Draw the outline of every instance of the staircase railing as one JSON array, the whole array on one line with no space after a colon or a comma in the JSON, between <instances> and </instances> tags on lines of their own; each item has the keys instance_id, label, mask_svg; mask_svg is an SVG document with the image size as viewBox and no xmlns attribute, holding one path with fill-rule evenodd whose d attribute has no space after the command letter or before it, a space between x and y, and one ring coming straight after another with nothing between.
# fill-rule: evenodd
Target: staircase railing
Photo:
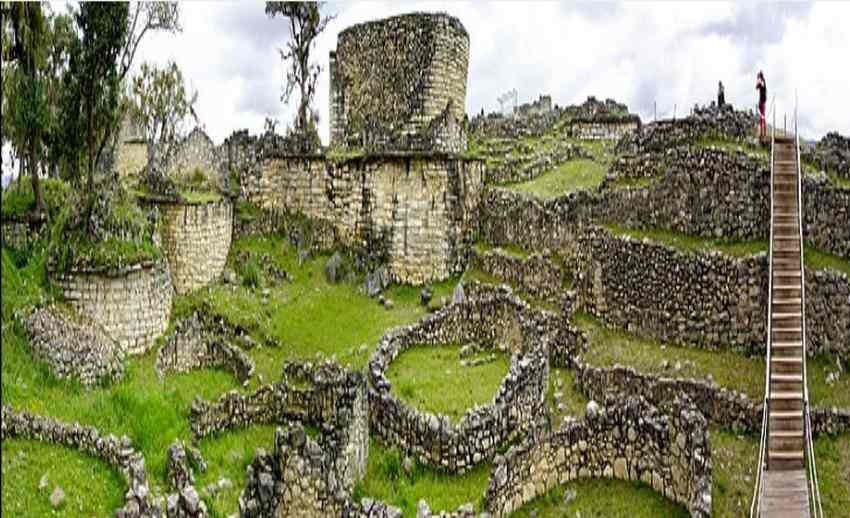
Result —
<instances>
[{"instance_id":1,"label":"staircase railing","mask_svg":"<svg viewBox=\"0 0 850 518\"><path fill-rule=\"evenodd\" d=\"M800 158L800 148L798 128L798 115L797 94L795 90L794 128L798 183L797 187L798 201L798 213L800 248L801 281L802 353L802 364L804 399L804 418L806 449L808 460L809 476L808 478L811 510L815 518L821 518L823 514L818 482L816 464L813 444L810 414L810 405L807 378L807 368L806 299L804 254L804 246L802 229L803 225L802 186L802 170Z\"/></svg>"},{"instance_id":2,"label":"staircase railing","mask_svg":"<svg viewBox=\"0 0 850 518\"><path fill-rule=\"evenodd\" d=\"M773 278L772 274L773 264L773 242L774 224L773 220L774 208L774 180L775 136L776 127L775 120L775 94L772 98L770 111L765 117L772 113L773 123L771 127L770 193L770 230L768 262L769 266L769 283L767 313L766 363L765 376L765 395L763 403L763 418L760 443L760 450L756 476L756 480L750 514L751 518L757 518L759 509L761 489L763 480L762 474L767 461L766 457L770 415L769 414L770 380L772 332L772 302L773 288L772 284Z\"/></svg>"}]
</instances>

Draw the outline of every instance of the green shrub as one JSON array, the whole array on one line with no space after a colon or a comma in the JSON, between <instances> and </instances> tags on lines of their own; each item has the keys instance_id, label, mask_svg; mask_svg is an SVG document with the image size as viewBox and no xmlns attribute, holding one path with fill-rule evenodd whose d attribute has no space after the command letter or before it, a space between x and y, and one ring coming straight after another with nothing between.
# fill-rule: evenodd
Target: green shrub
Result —
<instances>
[{"instance_id":1,"label":"green shrub","mask_svg":"<svg viewBox=\"0 0 850 518\"><path fill-rule=\"evenodd\" d=\"M34 197L29 176L16 181L2 192L2 202L0 210L4 218L22 218L34 203ZM48 215L52 217L67 204L71 187L65 182L58 179L41 179L41 186L42 194Z\"/></svg>"}]
</instances>

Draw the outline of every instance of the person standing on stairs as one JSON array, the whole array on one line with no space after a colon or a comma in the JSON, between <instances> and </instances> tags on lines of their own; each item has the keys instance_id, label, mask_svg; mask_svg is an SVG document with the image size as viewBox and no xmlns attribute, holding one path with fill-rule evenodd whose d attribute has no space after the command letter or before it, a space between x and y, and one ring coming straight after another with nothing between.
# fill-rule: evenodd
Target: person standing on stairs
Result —
<instances>
[{"instance_id":1,"label":"person standing on stairs","mask_svg":"<svg viewBox=\"0 0 850 518\"><path fill-rule=\"evenodd\" d=\"M765 111L766 109L767 89L763 71L760 70L757 75L756 89L759 91L759 108L760 118L759 127L760 133L759 135L761 139L765 139L767 135L766 128L766 115Z\"/></svg>"}]
</instances>

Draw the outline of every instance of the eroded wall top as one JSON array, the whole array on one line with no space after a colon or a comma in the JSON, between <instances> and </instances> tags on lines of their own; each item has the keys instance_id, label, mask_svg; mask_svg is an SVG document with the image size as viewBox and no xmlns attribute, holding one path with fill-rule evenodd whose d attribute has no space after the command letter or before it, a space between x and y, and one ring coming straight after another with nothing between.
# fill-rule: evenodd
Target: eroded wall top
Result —
<instances>
[{"instance_id":1,"label":"eroded wall top","mask_svg":"<svg viewBox=\"0 0 850 518\"><path fill-rule=\"evenodd\" d=\"M462 125L464 119L469 47L469 35L458 19L443 13L412 13L351 26L339 34L336 52L330 54L330 120L332 145L366 148L370 150L458 152L466 150L466 140Z\"/></svg>"}]
</instances>

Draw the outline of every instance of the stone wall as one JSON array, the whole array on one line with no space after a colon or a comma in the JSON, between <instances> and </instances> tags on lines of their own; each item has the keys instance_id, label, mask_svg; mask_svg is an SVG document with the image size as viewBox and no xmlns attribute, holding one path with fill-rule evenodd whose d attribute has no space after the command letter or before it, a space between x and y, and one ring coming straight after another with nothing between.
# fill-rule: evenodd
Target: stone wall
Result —
<instances>
[{"instance_id":1,"label":"stone wall","mask_svg":"<svg viewBox=\"0 0 850 518\"><path fill-rule=\"evenodd\" d=\"M807 350L813 353L826 353L835 355L850 367L850 277L846 274L833 270L815 271L808 269L806 273L805 287L806 291L806 324Z\"/></svg>"},{"instance_id":2,"label":"stone wall","mask_svg":"<svg viewBox=\"0 0 850 518\"><path fill-rule=\"evenodd\" d=\"M578 240L576 287L581 307L610 323L665 342L680 343L709 347L730 347L753 351L763 351L766 337L766 308L768 293L768 266L766 253L745 257L734 257L715 252L703 253L687 253L648 240L638 241L625 236L616 236L602 229L589 227ZM847 275L833 270L806 272L806 296L807 349L810 354L832 354L846 362L850 361L850 282Z\"/></svg>"},{"instance_id":3,"label":"stone wall","mask_svg":"<svg viewBox=\"0 0 850 518\"><path fill-rule=\"evenodd\" d=\"M349 499L354 486L365 474L369 435L369 408L363 376L331 363L316 365L287 363L284 367L284 380L274 385L265 385L251 395L243 396L234 391L228 392L215 405L196 398L190 413L191 428L194 437L200 438L238 427L261 423L287 423L290 429L285 433L277 431L272 456L260 450L248 471L248 480L240 500L240 509L242 517L289 516L316 516L311 511L324 510L318 515L337 515L339 502ZM301 426L290 422L308 423L320 427L320 433L315 440L307 437Z\"/></svg>"},{"instance_id":4,"label":"stone wall","mask_svg":"<svg viewBox=\"0 0 850 518\"><path fill-rule=\"evenodd\" d=\"M469 45L469 35L459 20L446 14L412 13L354 25L339 33L336 52L330 58L331 77L330 102L331 145L362 147L369 150L403 150L461 152L466 150L466 134L458 129L464 122Z\"/></svg>"},{"instance_id":5,"label":"stone wall","mask_svg":"<svg viewBox=\"0 0 850 518\"><path fill-rule=\"evenodd\" d=\"M493 244L516 244L529 249L547 248L566 252L573 246L579 228L589 223L600 222L616 223L635 228L654 227L707 237L734 240L768 239L770 217L769 183L770 173L767 162L743 153L731 153L715 148L683 147L668 150L645 160L623 162L615 165L619 174L629 177L642 177L649 174L648 161L663 156L661 163L662 176L647 187L574 192L557 198L542 200L532 196L500 189L487 189L482 199L480 237ZM815 246L846 258L850 258L850 225L841 225L850 215L850 189L833 186L823 176L807 176L803 178L804 238ZM635 172L623 172L635 165Z\"/></svg>"},{"instance_id":6,"label":"stone wall","mask_svg":"<svg viewBox=\"0 0 850 518\"><path fill-rule=\"evenodd\" d=\"M104 436L93 427L62 422L49 417L32 414L26 411L16 412L10 405L3 405L2 410L2 425L0 425L0 436L4 441L14 438L18 438L49 442L78 450L86 454L100 458L123 475L128 486L123 507L115 511L116 518L163 518L161 503L153 502L146 476L144 456L134 449L131 440L125 436L117 438L113 435Z\"/></svg>"},{"instance_id":7,"label":"stone wall","mask_svg":"<svg viewBox=\"0 0 850 518\"><path fill-rule=\"evenodd\" d=\"M605 398L618 395L622 397L638 396L657 406L666 406L683 396L688 397L711 424L739 433L760 434L763 416L763 401L750 398L747 394L722 387L710 380L661 377L639 372L632 368L620 366L600 367L589 365L577 359L576 366L575 388L588 398L601 400ZM836 435L850 431L850 409L812 407L811 412L812 433L816 436L822 434Z\"/></svg>"},{"instance_id":8,"label":"stone wall","mask_svg":"<svg viewBox=\"0 0 850 518\"><path fill-rule=\"evenodd\" d=\"M27 222L22 220L10 219L4 218L0 223L0 244L7 247L21 250L26 249L33 240L34 237Z\"/></svg>"},{"instance_id":9,"label":"stone wall","mask_svg":"<svg viewBox=\"0 0 850 518\"><path fill-rule=\"evenodd\" d=\"M509 284L516 287L534 298L556 304L560 301L568 281L568 272L551 253L535 253L525 258L509 254L499 249L482 252L472 249L470 257L470 268L476 268Z\"/></svg>"},{"instance_id":10,"label":"stone wall","mask_svg":"<svg viewBox=\"0 0 850 518\"><path fill-rule=\"evenodd\" d=\"M416 284L443 279L463 271L477 221L477 212L483 181L483 166L481 162L425 155L421 156L375 156L336 162L321 156L266 159L257 175L245 175L242 180L242 195L250 202L264 209L274 209L300 213L317 222L324 222L334 227L337 241L344 245L356 245L378 250L388 257L390 273L394 281Z\"/></svg>"},{"instance_id":11,"label":"stone wall","mask_svg":"<svg viewBox=\"0 0 850 518\"><path fill-rule=\"evenodd\" d=\"M661 151L684 144L693 143L702 138L720 137L724 139L750 143L756 143L758 120L757 115L751 111L737 111L710 106L705 108L696 107L691 115L678 119L669 119L652 122L641 127L639 131L627 134L618 142L617 151L629 153L639 153L653 151Z\"/></svg>"},{"instance_id":12,"label":"stone wall","mask_svg":"<svg viewBox=\"0 0 850 518\"><path fill-rule=\"evenodd\" d=\"M668 498L685 506L693 517L707 517L711 515L712 468L706 420L690 403L676 401L664 414L641 399L631 398L624 400L608 400L604 407L590 409L583 420L569 419L560 428L537 440L528 440L496 460L484 499L486 510L497 517L507 516L526 503L559 485L581 478L611 478L644 482Z\"/></svg>"},{"instance_id":13,"label":"stone wall","mask_svg":"<svg viewBox=\"0 0 850 518\"><path fill-rule=\"evenodd\" d=\"M148 158L148 149L145 140L131 140L122 142L117 147L115 161L115 167L120 177L124 177L138 175L143 171L147 164Z\"/></svg>"},{"instance_id":14,"label":"stone wall","mask_svg":"<svg viewBox=\"0 0 850 518\"><path fill-rule=\"evenodd\" d=\"M216 202L193 204L158 204L162 220L159 225L162 246L166 256L175 290L179 295L205 286L218 277L223 270L229 251L233 229L233 211L231 201L224 199Z\"/></svg>"},{"instance_id":15,"label":"stone wall","mask_svg":"<svg viewBox=\"0 0 850 518\"><path fill-rule=\"evenodd\" d=\"M519 153L511 154L499 161L488 163L486 170L486 183L491 184L522 182L534 179L544 173L555 170L560 165L570 160L580 158L592 158L584 148L577 145L559 140L555 142L554 147L536 153L532 152L524 152L522 142L518 146Z\"/></svg>"},{"instance_id":16,"label":"stone wall","mask_svg":"<svg viewBox=\"0 0 850 518\"><path fill-rule=\"evenodd\" d=\"M124 376L124 351L98 325L79 315L70 314L58 306L52 305L47 307L37 308L24 318L24 325L30 338L28 343L34 356L45 361L49 368L57 378L76 378L84 387L119 380Z\"/></svg>"},{"instance_id":17,"label":"stone wall","mask_svg":"<svg viewBox=\"0 0 850 518\"><path fill-rule=\"evenodd\" d=\"M641 125L640 117L634 116L582 119L572 119L569 124L569 135L575 138L586 140L612 140L617 141L628 134L638 131Z\"/></svg>"},{"instance_id":18,"label":"stone wall","mask_svg":"<svg viewBox=\"0 0 850 518\"><path fill-rule=\"evenodd\" d=\"M231 370L241 383L245 384L254 373L255 364L251 357L233 342L239 341L234 330L210 317L200 317L196 313L178 322L174 330L166 339L157 356L156 368L160 376L168 371L187 372L192 369L217 367Z\"/></svg>"},{"instance_id":19,"label":"stone wall","mask_svg":"<svg viewBox=\"0 0 850 518\"><path fill-rule=\"evenodd\" d=\"M168 267L161 263L131 265L120 270L88 270L72 271L58 276L54 279L62 290L64 298L73 305L77 312L89 318L103 327L107 334L120 345L125 352L131 354L141 354L152 346L156 338L164 332L170 319L173 291Z\"/></svg>"},{"instance_id":20,"label":"stone wall","mask_svg":"<svg viewBox=\"0 0 850 518\"><path fill-rule=\"evenodd\" d=\"M506 291L499 290L490 296L477 297L466 302L455 303L413 325L394 329L384 336L369 362L368 371L372 431L384 441L414 455L423 463L451 472L462 472L492 457L502 443L533 428L544 413L545 397L548 386L549 360L548 355L550 342L557 340L559 320L554 315L533 310L529 305ZM490 403L467 411L457 424L447 418L415 409L396 396L385 373L390 363L407 349L414 346L436 347L455 343L466 344L471 343L512 354L510 370Z\"/></svg>"},{"instance_id":21,"label":"stone wall","mask_svg":"<svg viewBox=\"0 0 850 518\"><path fill-rule=\"evenodd\" d=\"M167 175L174 178L191 176L197 170L204 172L216 185L221 186L222 182L221 170L223 164L220 149L216 147L208 135L201 128L196 127L181 141L173 149L169 162L166 166Z\"/></svg>"},{"instance_id":22,"label":"stone wall","mask_svg":"<svg viewBox=\"0 0 850 518\"><path fill-rule=\"evenodd\" d=\"M618 236L591 226L579 239L577 263L576 287L582 307L610 323L665 342L693 344L705 347L733 347L753 351L763 350L766 333L767 261L765 253L749 258L735 258L716 253L692 255L655 243Z\"/></svg>"},{"instance_id":23,"label":"stone wall","mask_svg":"<svg viewBox=\"0 0 850 518\"><path fill-rule=\"evenodd\" d=\"M850 260L850 187L837 187L823 175L811 176L805 175L803 179L803 238L817 247Z\"/></svg>"}]
</instances>

